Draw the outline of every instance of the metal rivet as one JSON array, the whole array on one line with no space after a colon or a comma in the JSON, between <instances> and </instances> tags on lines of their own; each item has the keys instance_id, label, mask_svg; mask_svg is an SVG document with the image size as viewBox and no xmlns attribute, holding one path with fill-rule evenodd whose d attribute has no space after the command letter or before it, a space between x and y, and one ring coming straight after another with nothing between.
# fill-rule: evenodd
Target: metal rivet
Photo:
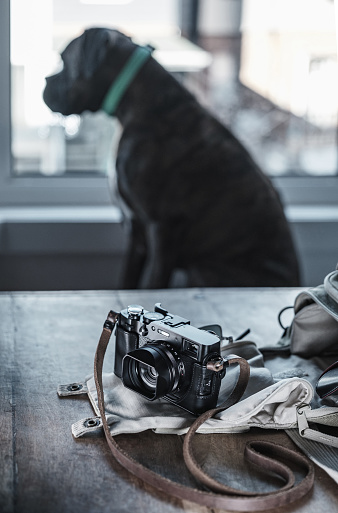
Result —
<instances>
[{"instance_id":1,"label":"metal rivet","mask_svg":"<svg viewBox=\"0 0 338 513\"><path fill-rule=\"evenodd\" d=\"M81 390L83 387L83 385L79 384L72 384L67 387L67 389L68 391L73 392Z\"/></svg>"},{"instance_id":2,"label":"metal rivet","mask_svg":"<svg viewBox=\"0 0 338 513\"><path fill-rule=\"evenodd\" d=\"M90 428L92 428L100 425L100 419L87 419L84 423L85 427Z\"/></svg>"}]
</instances>

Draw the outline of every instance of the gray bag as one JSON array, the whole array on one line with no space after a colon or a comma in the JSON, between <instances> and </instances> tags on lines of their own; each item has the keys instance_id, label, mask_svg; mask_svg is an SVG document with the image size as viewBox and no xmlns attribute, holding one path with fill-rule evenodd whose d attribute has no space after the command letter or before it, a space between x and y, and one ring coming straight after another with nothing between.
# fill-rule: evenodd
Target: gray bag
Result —
<instances>
[{"instance_id":1,"label":"gray bag","mask_svg":"<svg viewBox=\"0 0 338 513\"><path fill-rule=\"evenodd\" d=\"M300 293L295 299L294 308L294 318L290 326L284 329L283 335L277 344L277 348L264 348L262 351L264 355L271 351L275 352L295 354L304 358L310 358L317 355L338 354L338 270L336 270L326 276L323 284Z\"/></svg>"}]
</instances>

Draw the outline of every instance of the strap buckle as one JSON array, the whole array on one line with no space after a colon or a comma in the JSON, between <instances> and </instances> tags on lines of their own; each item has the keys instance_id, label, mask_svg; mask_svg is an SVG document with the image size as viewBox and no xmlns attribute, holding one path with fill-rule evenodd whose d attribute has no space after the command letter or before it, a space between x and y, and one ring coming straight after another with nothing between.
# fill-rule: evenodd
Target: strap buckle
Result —
<instances>
[{"instance_id":1,"label":"strap buckle","mask_svg":"<svg viewBox=\"0 0 338 513\"><path fill-rule=\"evenodd\" d=\"M296 410L297 414L297 421L298 425L299 433L302 437L305 437L306 431L309 427L306 415L306 411L310 411L311 409L310 405L305 403L301 403L301 404L297 406Z\"/></svg>"},{"instance_id":2,"label":"strap buckle","mask_svg":"<svg viewBox=\"0 0 338 513\"><path fill-rule=\"evenodd\" d=\"M115 326L119 314L111 310L108 315L103 325L103 328L108 330L112 332Z\"/></svg>"},{"instance_id":3,"label":"strap buckle","mask_svg":"<svg viewBox=\"0 0 338 513\"><path fill-rule=\"evenodd\" d=\"M223 370L224 368L224 366L229 366L229 363L227 359L225 358L220 357L220 358L213 360L208 361L206 366L208 370L210 370L215 372L219 372Z\"/></svg>"}]
</instances>

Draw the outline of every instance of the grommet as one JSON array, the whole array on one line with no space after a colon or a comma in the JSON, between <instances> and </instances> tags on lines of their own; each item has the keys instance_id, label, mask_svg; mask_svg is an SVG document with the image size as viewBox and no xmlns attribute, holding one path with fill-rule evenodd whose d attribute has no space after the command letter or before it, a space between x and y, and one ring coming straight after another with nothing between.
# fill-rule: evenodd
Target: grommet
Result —
<instances>
[{"instance_id":1,"label":"grommet","mask_svg":"<svg viewBox=\"0 0 338 513\"><path fill-rule=\"evenodd\" d=\"M100 419L101 418L89 418L91 419L86 419L84 422L84 426L87 428L93 428L99 426L101 422Z\"/></svg>"},{"instance_id":2,"label":"grommet","mask_svg":"<svg viewBox=\"0 0 338 513\"><path fill-rule=\"evenodd\" d=\"M78 383L74 383L67 386L67 390L71 392L76 392L82 390L83 386L82 384Z\"/></svg>"},{"instance_id":3,"label":"grommet","mask_svg":"<svg viewBox=\"0 0 338 513\"><path fill-rule=\"evenodd\" d=\"M76 395L87 394L88 390L87 386L85 382L75 382L68 384L58 385L57 390L59 397L76 396Z\"/></svg>"}]
</instances>

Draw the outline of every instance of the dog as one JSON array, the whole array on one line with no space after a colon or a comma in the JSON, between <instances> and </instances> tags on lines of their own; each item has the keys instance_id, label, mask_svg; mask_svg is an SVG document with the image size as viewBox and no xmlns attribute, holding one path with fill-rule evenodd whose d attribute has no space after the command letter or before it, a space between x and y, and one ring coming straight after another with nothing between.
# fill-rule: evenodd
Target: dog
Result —
<instances>
[{"instance_id":1,"label":"dog","mask_svg":"<svg viewBox=\"0 0 338 513\"><path fill-rule=\"evenodd\" d=\"M172 286L174 276L180 270L186 287L264 287L297 286L299 282L298 262L290 231L279 196L266 175L261 171L248 152L226 126L199 104L195 97L153 58L149 49L135 75L118 99L112 114L118 118L122 128L116 159L117 190L130 211L129 249L125 259L125 266L121 288L166 288ZM43 96L50 109L63 115L80 114L85 110L96 112L108 101L109 92L121 78L122 71L142 48L119 31L105 28L91 28L72 41L62 53L63 70L47 78Z\"/></svg>"}]
</instances>

